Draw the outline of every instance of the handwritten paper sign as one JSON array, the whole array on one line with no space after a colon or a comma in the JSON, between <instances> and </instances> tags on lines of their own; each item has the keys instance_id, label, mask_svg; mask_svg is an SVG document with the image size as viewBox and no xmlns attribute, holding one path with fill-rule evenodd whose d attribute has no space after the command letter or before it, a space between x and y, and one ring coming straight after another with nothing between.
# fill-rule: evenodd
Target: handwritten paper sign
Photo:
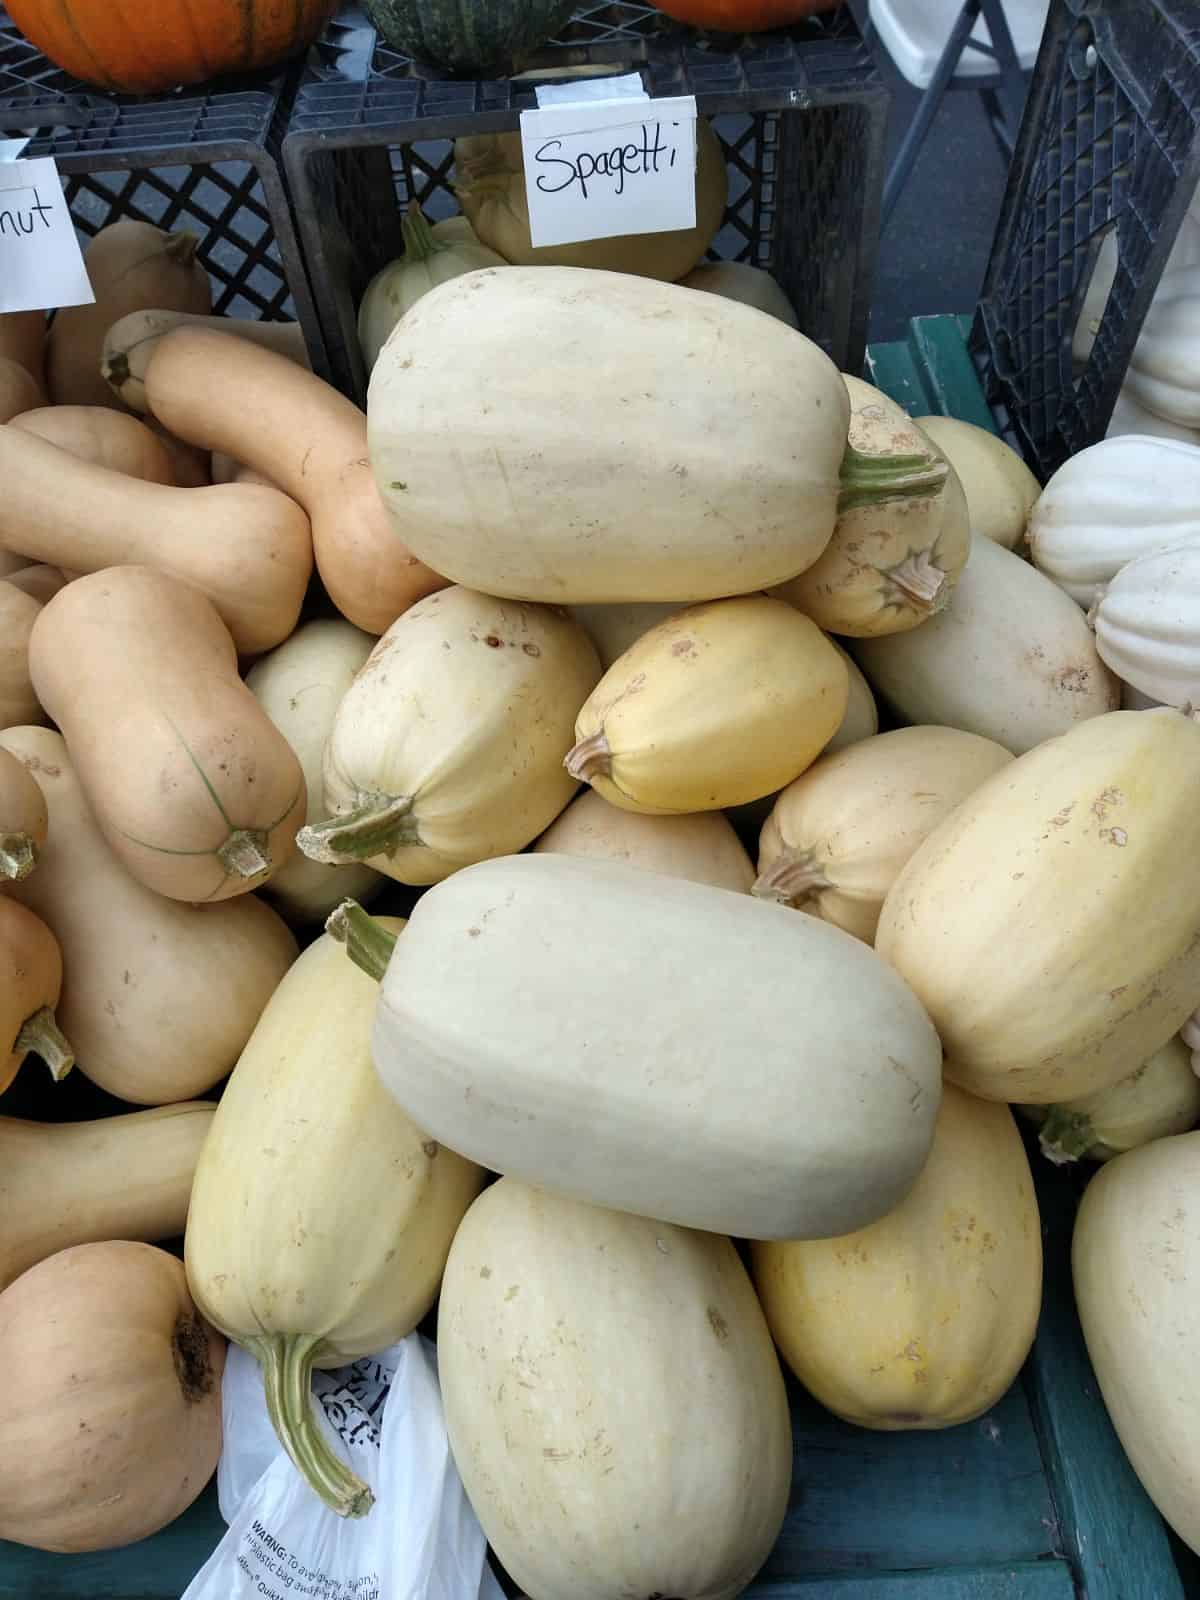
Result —
<instances>
[{"instance_id":1,"label":"handwritten paper sign","mask_svg":"<svg viewBox=\"0 0 1200 1600\"><path fill-rule=\"evenodd\" d=\"M537 247L612 237L688 229L695 226L696 125L697 111L695 96L651 100L636 74L626 77L538 89L539 108L521 113L521 129L532 242Z\"/></svg>"},{"instance_id":2,"label":"handwritten paper sign","mask_svg":"<svg viewBox=\"0 0 1200 1600\"><path fill-rule=\"evenodd\" d=\"M46 157L31 160L3 159L7 146L0 153L0 312L56 309L60 307L95 303L94 297L54 158ZM20 149L25 141L13 141Z\"/></svg>"}]
</instances>

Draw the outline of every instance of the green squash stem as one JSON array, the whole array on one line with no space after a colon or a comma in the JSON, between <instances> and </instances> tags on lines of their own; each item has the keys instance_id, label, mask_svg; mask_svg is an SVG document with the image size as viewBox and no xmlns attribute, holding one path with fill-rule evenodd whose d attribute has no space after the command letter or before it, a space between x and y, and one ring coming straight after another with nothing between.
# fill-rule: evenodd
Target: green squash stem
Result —
<instances>
[{"instance_id":1,"label":"green squash stem","mask_svg":"<svg viewBox=\"0 0 1200 1600\"><path fill-rule=\"evenodd\" d=\"M945 459L927 454L889 455L864 454L848 444L843 460L838 512L893 499L929 497L939 492L944 485L949 469Z\"/></svg>"},{"instance_id":2,"label":"green squash stem","mask_svg":"<svg viewBox=\"0 0 1200 1600\"><path fill-rule=\"evenodd\" d=\"M276 1433L287 1454L321 1501L340 1517L365 1517L374 1503L373 1492L332 1449L315 1418L311 1384L312 1368L323 1340L317 1335L266 1334L239 1341L262 1367L267 1410Z\"/></svg>"},{"instance_id":3,"label":"green squash stem","mask_svg":"<svg viewBox=\"0 0 1200 1600\"><path fill-rule=\"evenodd\" d=\"M1083 1114L1071 1112L1060 1106L1052 1106L1039 1130L1039 1144L1044 1155L1056 1165L1069 1164L1085 1156L1096 1143L1095 1132L1090 1118Z\"/></svg>"},{"instance_id":4,"label":"green squash stem","mask_svg":"<svg viewBox=\"0 0 1200 1600\"><path fill-rule=\"evenodd\" d=\"M75 1059L71 1046L57 1025L53 1010L49 1007L43 1007L27 1018L18 1033L15 1042L15 1054L35 1053L45 1062L56 1082L61 1080L73 1067Z\"/></svg>"},{"instance_id":5,"label":"green squash stem","mask_svg":"<svg viewBox=\"0 0 1200 1600\"><path fill-rule=\"evenodd\" d=\"M402 234L404 245L404 261L409 262L420 262L428 260L437 253L447 250L452 247L437 238L419 205L414 202L408 208L402 222Z\"/></svg>"},{"instance_id":6,"label":"green squash stem","mask_svg":"<svg viewBox=\"0 0 1200 1600\"><path fill-rule=\"evenodd\" d=\"M0 833L0 878L18 882L27 877L37 864L39 854L37 846L33 839L25 833Z\"/></svg>"},{"instance_id":7,"label":"green squash stem","mask_svg":"<svg viewBox=\"0 0 1200 1600\"><path fill-rule=\"evenodd\" d=\"M343 865L366 860L379 855L390 855L403 846L414 846L422 843L413 811L413 797L375 794L361 794L356 797L360 803L356 809L301 829L297 837L299 848L308 858L330 865Z\"/></svg>"},{"instance_id":8,"label":"green squash stem","mask_svg":"<svg viewBox=\"0 0 1200 1600\"><path fill-rule=\"evenodd\" d=\"M354 900L346 899L332 912L325 925L326 932L337 941L343 943L351 960L363 971L378 982L383 980L396 943L396 937L375 920Z\"/></svg>"}]
</instances>

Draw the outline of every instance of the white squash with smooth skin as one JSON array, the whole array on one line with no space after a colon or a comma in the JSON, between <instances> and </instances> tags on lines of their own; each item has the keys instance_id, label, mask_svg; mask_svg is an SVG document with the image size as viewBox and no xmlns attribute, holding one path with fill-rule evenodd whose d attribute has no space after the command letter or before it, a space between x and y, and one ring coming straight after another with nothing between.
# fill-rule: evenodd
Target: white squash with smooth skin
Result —
<instances>
[{"instance_id":1,"label":"white squash with smooth skin","mask_svg":"<svg viewBox=\"0 0 1200 1600\"><path fill-rule=\"evenodd\" d=\"M368 408L371 463L397 534L418 557L452 580L496 595L561 604L711 599L763 589L793 577L818 558L834 530L847 447L850 404L837 368L814 343L745 306L672 284L582 268L489 269L442 285L418 302L399 325L372 375ZM861 482L852 461L846 482Z\"/></svg>"},{"instance_id":2,"label":"white squash with smooth skin","mask_svg":"<svg viewBox=\"0 0 1200 1600\"><path fill-rule=\"evenodd\" d=\"M777 1539L788 1502L793 1464L787 1393L768 1331L744 1268L729 1240L562 1199L504 1178L479 1197L462 1223L451 1250L439 1310L439 1372L450 1444L468 1496L501 1563L532 1600L610 1600L616 1595L726 1600L744 1591Z\"/></svg>"},{"instance_id":3,"label":"white squash with smooth skin","mask_svg":"<svg viewBox=\"0 0 1200 1600\"><path fill-rule=\"evenodd\" d=\"M359 859L402 883L431 884L472 862L521 850L542 832L572 798L577 785L562 767L577 713L601 674L595 650L581 626L555 608L507 602L455 586L428 597L403 614L379 641L337 711L324 758L324 796L330 822L305 827L298 838L302 850L314 859L342 864Z\"/></svg>"},{"instance_id":4,"label":"white squash with smooth skin","mask_svg":"<svg viewBox=\"0 0 1200 1600\"><path fill-rule=\"evenodd\" d=\"M317 1493L342 1514L360 1515L370 1506L370 1491L334 1456L311 1415L309 1376L313 1367L337 1367L390 1346L413 1330L434 1302L451 1239L485 1175L413 1125L380 1084L371 1059L370 1037L376 988L327 935L304 951L268 1004L224 1091L197 1166L185 1241L186 1269L193 1298L208 1320L255 1355L267 1376L267 1406L281 1441ZM389 918L389 933L404 925Z\"/></svg>"},{"instance_id":5,"label":"white squash with smooth skin","mask_svg":"<svg viewBox=\"0 0 1200 1600\"><path fill-rule=\"evenodd\" d=\"M1120 1153L1158 1139L1189 1131L1200 1121L1200 1079L1193 1070L1191 1050L1182 1037L1173 1037L1130 1075L1094 1094L1051 1107L1034 1106L1020 1108L1039 1128L1039 1143L1044 1154L1057 1164L1084 1158L1103 1162Z\"/></svg>"},{"instance_id":6,"label":"white squash with smooth skin","mask_svg":"<svg viewBox=\"0 0 1200 1600\"><path fill-rule=\"evenodd\" d=\"M1104 588L1127 563L1144 554L1200 539L1200 447L1179 441L1125 434L1093 445L1070 458L1051 478L1029 517L1029 540L1034 564L1085 608L1092 606Z\"/></svg>"},{"instance_id":7,"label":"white squash with smooth skin","mask_svg":"<svg viewBox=\"0 0 1200 1600\"><path fill-rule=\"evenodd\" d=\"M755 895L809 912L871 944L885 896L902 868L933 828L987 779L1014 758L994 742L958 729L921 726L890 731L817 761L781 793L760 838Z\"/></svg>"},{"instance_id":8,"label":"white squash with smooth skin","mask_svg":"<svg viewBox=\"0 0 1200 1600\"><path fill-rule=\"evenodd\" d=\"M1187 1545L1200 1552L1200 1389L1196 1382L1195 1352L1200 1346L1200 1208L1200 1133L1188 1133L1142 1146L1107 1163L1088 1183L1075 1223L1072 1259L1075 1294L1086 1343L1104 1403L1131 1464L1159 1511Z\"/></svg>"},{"instance_id":9,"label":"white squash with smooth skin","mask_svg":"<svg viewBox=\"0 0 1200 1600\"><path fill-rule=\"evenodd\" d=\"M318 619L302 625L286 642L255 663L246 676L246 684L291 747L302 767L307 791L306 826L328 818L323 791L323 755L336 712L377 641L345 620ZM303 922L320 920L346 897L367 901L383 886L383 877L365 865L330 866L315 862L298 852L271 878L265 890L292 918Z\"/></svg>"},{"instance_id":10,"label":"white squash with smooth skin","mask_svg":"<svg viewBox=\"0 0 1200 1600\"><path fill-rule=\"evenodd\" d=\"M1053 582L1010 551L986 538L974 541L966 568L946 609L909 633L853 641L853 652L871 684L908 722L956 727L987 737L1018 755L1119 704L1119 684L1100 659L1084 614Z\"/></svg>"},{"instance_id":11,"label":"white squash with smooth skin","mask_svg":"<svg viewBox=\"0 0 1200 1600\"><path fill-rule=\"evenodd\" d=\"M421 898L387 968L374 1033L375 1060L383 1081L419 1125L482 1165L587 1201L741 1237L800 1237L845 1232L881 1215L906 1192L927 1154L940 1092L940 1046L926 1015L903 983L866 946L817 920L724 891L619 865L539 853L490 862L462 871Z\"/></svg>"},{"instance_id":12,"label":"white squash with smooth skin","mask_svg":"<svg viewBox=\"0 0 1200 1600\"><path fill-rule=\"evenodd\" d=\"M533 846L535 853L550 853L620 862L738 892L748 892L754 880L754 868L730 821L719 811L673 816L645 816L614 806L590 789L577 797Z\"/></svg>"},{"instance_id":13,"label":"white squash with smooth skin","mask_svg":"<svg viewBox=\"0 0 1200 1600\"><path fill-rule=\"evenodd\" d=\"M933 415L915 419L920 428L942 451L957 474L966 498L972 535L988 538L1012 550L1023 542L1029 513L1041 492L1041 485L1020 456L996 434L969 422L947 416Z\"/></svg>"},{"instance_id":14,"label":"white squash with smooth skin","mask_svg":"<svg viewBox=\"0 0 1200 1600\"><path fill-rule=\"evenodd\" d=\"M941 1033L947 1078L980 1097L1018 1103L1060 1103L1114 1084L1176 1033L1193 1010L1200 987L1200 829L1200 726L1173 709L1115 713L1089 721L1005 766L957 807L917 850L888 892L874 947L911 985Z\"/></svg>"},{"instance_id":15,"label":"white squash with smooth skin","mask_svg":"<svg viewBox=\"0 0 1200 1600\"><path fill-rule=\"evenodd\" d=\"M1164 704L1182 707L1200 705L1200 535L1195 544L1143 555L1123 566L1106 589L1093 616L1097 648L1103 660L1125 683Z\"/></svg>"}]
</instances>

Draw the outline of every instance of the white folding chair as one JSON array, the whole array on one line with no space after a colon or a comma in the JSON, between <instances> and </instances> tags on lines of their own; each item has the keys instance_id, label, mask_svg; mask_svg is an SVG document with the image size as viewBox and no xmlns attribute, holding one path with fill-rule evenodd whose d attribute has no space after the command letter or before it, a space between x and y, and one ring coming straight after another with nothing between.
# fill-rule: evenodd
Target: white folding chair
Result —
<instances>
[{"instance_id":1,"label":"white folding chair","mask_svg":"<svg viewBox=\"0 0 1200 1600\"><path fill-rule=\"evenodd\" d=\"M1024 75L1036 61L1050 0L907 0L869 0L867 37L887 52L904 79L923 92L914 120L907 131L886 179L882 217L885 226L915 163L945 94L950 90L971 89L983 98L995 136L1008 160L1012 156L1026 93Z\"/></svg>"}]
</instances>

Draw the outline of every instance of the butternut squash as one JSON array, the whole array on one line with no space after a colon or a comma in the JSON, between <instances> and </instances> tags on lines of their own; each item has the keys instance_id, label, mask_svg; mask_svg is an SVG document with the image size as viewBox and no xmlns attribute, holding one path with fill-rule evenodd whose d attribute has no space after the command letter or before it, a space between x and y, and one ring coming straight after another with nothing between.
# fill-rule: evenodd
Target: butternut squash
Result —
<instances>
[{"instance_id":1,"label":"butternut squash","mask_svg":"<svg viewBox=\"0 0 1200 1600\"><path fill-rule=\"evenodd\" d=\"M745 263L723 261L703 263L679 281L685 287L722 296L753 307L799 331L799 323L795 310L787 296L776 280L769 272Z\"/></svg>"},{"instance_id":2,"label":"butternut squash","mask_svg":"<svg viewBox=\"0 0 1200 1600\"><path fill-rule=\"evenodd\" d=\"M419 562L397 538L373 481L368 456L366 417L332 387L279 354L207 328L182 327L159 339L145 376L146 395L153 414L177 435L207 450L224 452L269 479L305 508L311 521L313 546L319 575L334 605L352 624L378 637L418 599L446 585L446 581Z\"/></svg>"},{"instance_id":3,"label":"butternut squash","mask_svg":"<svg viewBox=\"0 0 1200 1600\"><path fill-rule=\"evenodd\" d=\"M980 1416L999 1400L1014 1382L1033 1343L1041 1302L1042 1252L1039 1214L1029 1164L1009 1107L980 1101L947 1084L943 1094L929 1158L908 1195L885 1217L856 1233L825 1240L756 1243L752 1248L754 1278L769 1326L789 1367L824 1406L853 1425L888 1431L952 1427Z\"/></svg>"},{"instance_id":4,"label":"butternut squash","mask_svg":"<svg viewBox=\"0 0 1200 1600\"><path fill-rule=\"evenodd\" d=\"M342 620L319 619L304 624L283 645L259 660L246 676L246 684L296 755L303 770L307 794L305 823L311 825L327 819L322 770L324 751L338 708L377 641ZM383 885L385 879L366 865L329 866L310 860L299 852L273 875L267 886L268 894L291 918L303 923L323 919L345 898L368 899Z\"/></svg>"},{"instance_id":5,"label":"butternut squash","mask_svg":"<svg viewBox=\"0 0 1200 1600\"><path fill-rule=\"evenodd\" d=\"M311 371L311 363L304 335L298 323L199 315L179 311L147 309L134 312L114 323L106 332L101 355L101 374L119 400L132 410L143 414L150 409L145 392L145 373L160 338L177 327L206 327L221 333L236 336L285 357L303 369Z\"/></svg>"},{"instance_id":6,"label":"butternut squash","mask_svg":"<svg viewBox=\"0 0 1200 1600\"><path fill-rule=\"evenodd\" d=\"M89 573L115 566L144 563L202 590L213 601L243 654L252 654L274 647L295 628L312 568L311 536L307 517L291 499L275 490L246 485L212 487L199 492L144 482L76 458L39 437L10 426L0 428L0 543L38 560Z\"/></svg>"},{"instance_id":7,"label":"butternut squash","mask_svg":"<svg viewBox=\"0 0 1200 1600\"><path fill-rule=\"evenodd\" d=\"M47 328L46 313L40 310L0 314L0 361L11 360L24 368L43 391L44 401L45 375L44 347Z\"/></svg>"},{"instance_id":8,"label":"butternut squash","mask_svg":"<svg viewBox=\"0 0 1200 1600\"><path fill-rule=\"evenodd\" d=\"M442 285L420 300L398 326L373 371L368 399L370 460L397 533L419 557L456 582L501 596L560 604L710 600L785 582L815 562L830 541L842 493L883 500L906 475L904 469L871 461L847 447L849 398L838 370L815 344L747 307L705 293L619 274L564 268L485 269ZM504 405L494 403L498 372L506 373ZM735 444L728 425L733 415L746 423Z\"/></svg>"},{"instance_id":9,"label":"butternut squash","mask_svg":"<svg viewBox=\"0 0 1200 1600\"><path fill-rule=\"evenodd\" d=\"M13 1082L27 1054L37 1053L58 1082L74 1064L73 1050L57 1024L55 1013L61 991L63 970L61 951L53 934L41 919L16 900L0 895L0 1094Z\"/></svg>"},{"instance_id":10,"label":"butternut squash","mask_svg":"<svg viewBox=\"0 0 1200 1600\"><path fill-rule=\"evenodd\" d=\"M1153 1141L1106 1164L1087 1184L1076 1218L1071 1256L1075 1296L1086 1344L1103 1401L1131 1465L1162 1516L1193 1551L1200 1549L1200 1399L1193 1378L1193 1353L1200 1338L1200 1309L1195 1290L1200 1264L1200 1240L1194 1199L1200 1185L1200 1132Z\"/></svg>"},{"instance_id":11,"label":"butternut squash","mask_svg":"<svg viewBox=\"0 0 1200 1600\"><path fill-rule=\"evenodd\" d=\"M1118 706L1120 690L1116 678L1102 662L1082 611L1048 578L1011 551L986 538L973 542L966 568L946 609L907 633L854 640L852 651L874 689L908 722L960 728L992 740L1018 755Z\"/></svg>"},{"instance_id":12,"label":"butternut squash","mask_svg":"<svg viewBox=\"0 0 1200 1600\"><path fill-rule=\"evenodd\" d=\"M99 369L106 330L129 313L152 307L207 314L213 305L208 275L196 254L198 239L188 232L168 233L148 223L123 218L99 231L85 250L84 261L95 295L95 304L61 309L56 313L46 341L47 390L52 403L120 407Z\"/></svg>"},{"instance_id":13,"label":"butternut squash","mask_svg":"<svg viewBox=\"0 0 1200 1600\"><path fill-rule=\"evenodd\" d=\"M1107 1088L1168 1041L1189 1017L1200 989L1200 947L1195 908L1200 902L1200 817L1191 799L1200 780L1200 726L1173 709L1111 713L1091 720L998 770L930 834L901 871L884 902L875 948L910 984L942 1035L947 1079L986 1099L1053 1105Z\"/></svg>"},{"instance_id":14,"label":"butternut squash","mask_svg":"<svg viewBox=\"0 0 1200 1600\"><path fill-rule=\"evenodd\" d=\"M746 596L685 609L647 631L606 673L578 714L575 743L565 762L570 775L589 783L612 804L635 812L684 814L738 805L778 789L802 772L827 744L843 718L848 700L848 675L842 660L815 623L783 602L763 596Z\"/></svg>"},{"instance_id":15,"label":"butternut squash","mask_svg":"<svg viewBox=\"0 0 1200 1600\"><path fill-rule=\"evenodd\" d=\"M145 567L117 567L76 580L42 609L30 639L30 672L38 697L63 734L95 815L115 853L138 880L168 898L193 902L220 900L260 886L292 855L306 805L305 776L294 754L238 675L235 645L213 607L199 591ZM76 669L80 657L94 664L82 678Z\"/></svg>"},{"instance_id":16,"label":"butternut squash","mask_svg":"<svg viewBox=\"0 0 1200 1600\"><path fill-rule=\"evenodd\" d=\"M159 1108L83 1122L57 1124L0 1118L0 1291L33 1265L70 1246L119 1239L151 1243L183 1234L195 1167L215 1111L213 1103L187 1102Z\"/></svg>"},{"instance_id":17,"label":"butternut squash","mask_svg":"<svg viewBox=\"0 0 1200 1600\"><path fill-rule=\"evenodd\" d=\"M14 417L44 404L45 396L36 381L26 369L14 360L0 357L0 423L6 423Z\"/></svg>"},{"instance_id":18,"label":"butternut squash","mask_svg":"<svg viewBox=\"0 0 1200 1600\"><path fill-rule=\"evenodd\" d=\"M161 440L134 417L107 408L66 405L40 408L13 419L14 428L35 435L78 459L148 482L169 486L175 486L175 478L169 453Z\"/></svg>"},{"instance_id":19,"label":"butternut squash","mask_svg":"<svg viewBox=\"0 0 1200 1600\"><path fill-rule=\"evenodd\" d=\"M34 599L43 606L72 579L63 569L45 564L37 564L23 567L12 573L4 580Z\"/></svg>"},{"instance_id":20,"label":"butternut squash","mask_svg":"<svg viewBox=\"0 0 1200 1600\"><path fill-rule=\"evenodd\" d=\"M453 1243L439 1310L439 1372L449 1441L468 1496L501 1563L532 1600L609 1600L616 1595L722 1600L743 1593L776 1542L787 1506L793 1465L787 1393L767 1328L742 1263L729 1240L561 1199L503 1178L475 1201Z\"/></svg>"},{"instance_id":21,"label":"butternut squash","mask_svg":"<svg viewBox=\"0 0 1200 1600\"><path fill-rule=\"evenodd\" d=\"M27 726L0 731L0 746L17 755L36 777L46 799L51 825L38 871L7 891L59 931L65 958L66 982L57 1014L76 1047L86 1077L111 1094L136 1105L159 1105L203 1095L229 1073L269 998L298 953L295 940L277 913L252 894L205 907L188 906L151 892L130 875L109 849L84 795L60 733Z\"/></svg>"},{"instance_id":22,"label":"butternut squash","mask_svg":"<svg viewBox=\"0 0 1200 1600\"><path fill-rule=\"evenodd\" d=\"M1190 1046L1180 1037L1174 1037L1132 1073L1099 1092L1057 1105L1019 1107L1039 1129L1039 1145L1044 1155L1058 1165L1082 1159L1101 1162L1153 1140L1187 1132L1200 1120L1200 1081L1193 1069Z\"/></svg>"},{"instance_id":23,"label":"butternut squash","mask_svg":"<svg viewBox=\"0 0 1200 1600\"><path fill-rule=\"evenodd\" d=\"M41 602L9 579L0 581L0 729L22 724L42 723L48 720L34 691L29 671L29 640L36 620L42 608Z\"/></svg>"},{"instance_id":24,"label":"butternut squash","mask_svg":"<svg viewBox=\"0 0 1200 1600\"><path fill-rule=\"evenodd\" d=\"M351 952L384 980L374 1033L374 1056L382 1081L421 1128L483 1165L580 1199L738 1237L809 1237L849 1231L881 1216L907 1192L927 1154L941 1082L941 1050L931 1025L910 991L868 947L818 920L702 884L625 865L550 854L525 854L466 868L422 896L394 949L362 910L338 909L328 926L352 939Z\"/></svg>"},{"instance_id":25,"label":"butternut squash","mask_svg":"<svg viewBox=\"0 0 1200 1600\"><path fill-rule=\"evenodd\" d=\"M362 861L404 884L432 884L472 862L521 850L541 833L572 798L577 785L562 767L576 713L601 674L594 649L580 625L555 608L502 601L455 586L415 604L381 639L338 708L324 756L324 796L330 820L303 828L299 847L314 860L337 864Z\"/></svg>"},{"instance_id":26,"label":"butternut squash","mask_svg":"<svg viewBox=\"0 0 1200 1600\"><path fill-rule=\"evenodd\" d=\"M179 439L162 426L155 417L146 414L143 423L160 439L170 458L175 482L180 487L207 487L214 481L211 472L211 459L209 453Z\"/></svg>"},{"instance_id":27,"label":"butternut squash","mask_svg":"<svg viewBox=\"0 0 1200 1600\"><path fill-rule=\"evenodd\" d=\"M5 880L16 882L26 878L35 867L47 837L48 817L45 799L35 779L20 761L7 750L0 749L0 888Z\"/></svg>"},{"instance_id":28,"label":"butternut squash","mask_svg":"<svg viewBox=\"0 0 1200 1600\"><path fill-rule=\"evenodd\" d=\"M646 816L613 806L599 794L590 790L577 797L534 845L534 851L616 861L742 893L749 892L755 871L729 820L719 811L673 816Z\"/></svg>"},{"instance_id":29,"label":"butternut squash","mask_svg":"<svg viewBox=\"0 0 1200 1600\"><path fill-rule=\"evenodd\" d=\"M522 267L601 270L649 279L677 280L689 272L700 262L724 222L729 186L724 150L708 119L702 116L697 121L696 178L696 223L694 228L661 233L611 237L558 246L533 246L520 133L504 132L462 137L455 141L455 194L479 241L509 262Z\"/></svg>"},{"instance_id":30,"label":"butternut squash","mask_svg":"<svg viewBox=\"0 0 1200 1600\"><path fill-rule=\"evenodd\" d=\"M393 1344L414 1329L434 1302L453 1235L484 1180L483 1171L426 1137L389 1096L373 1067L370 1032L378 994L374 983L351 965L334 940L324 935L304 952L267 1005L224 1091L196 1170L185 1243L188 1280L197 1305L209 1320L252 1353L264 1368L268 1409L281 1442L319 1497L342 1515L362 1515L371 1506L371 1492L331 1450L312 1415L311 1368L335 1367ZM380 926L397 932L404 924L392 918Z\"/></svg>"},{"instance_id":31,"label":"butternut squash","mask_svg":"<svg viewBox=\"0 0 1200 1600\"><path fill-rule=\"evenodd\" d=\"M188 1295L183 1266L176 1258L149 1244L118 1241L80 1245L39 1262L0 1294L0 1357L5 1375L5 1403L0 1413L0 1538L40 1549L69 1554L121 1547L151 1535L177 1518L199 1495L215 1471L221 1447L221 1381L224 1345L197 1313Z\"/></svg>"},{"instance_id":32,"label":"butternut squash","mask_svg":"<svg viewBox=\"0 0 1200 1600\"><path fill-rule=\"evenodd\" d=\"M995 772L1012 760L1011 754L993 742L956 729L921 726L891 731L822 757L782 792L761 834L754 894L809 912L871 944L887 891L911 855L939 822Z\"/></svg>"},{"instance_id":33,"label":"butternut squash","mask_svg":"<svg viewBox=\"0 0 1200 1600\"><path fill-rule=\"evenodd\" d=\"M851 402L849 446L882 472L892 470L897 478L888 496L842 494L833 536L819 558L800 575L772 591L807 614L827 631L859 638L913 630L946 605L966 563L971 545L967 502L959 480L940 450L922 433L902 407L871 385L843 374Z\"/></svg>"},{"instance_id":34,"label":"butternut squash","mask_svg":"<svg viewBox=\"0 0 1200 1600\"><path fill-rule=\"evenodd\" d=\"M972 536L986 537L1013 551L1023 544L1030 511L1041 493L1041 485L1020 456L1001 438L984 428L953 417L935 415L916 418L918 427L940 450L957 474L966 498Z\"/></svg>"}]
</instances>

